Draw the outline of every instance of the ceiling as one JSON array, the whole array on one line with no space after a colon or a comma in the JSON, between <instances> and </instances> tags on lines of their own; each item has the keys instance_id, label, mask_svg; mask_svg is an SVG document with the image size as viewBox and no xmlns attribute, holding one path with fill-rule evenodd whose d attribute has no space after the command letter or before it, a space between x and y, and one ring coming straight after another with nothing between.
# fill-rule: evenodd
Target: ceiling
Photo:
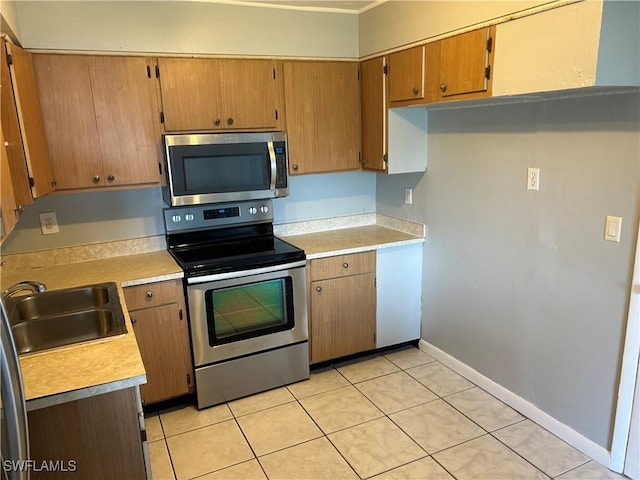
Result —
<instances>
[{"instance_id":1,"label":"ceiling","mask_svg":"<svg viewBox=\"0 0 640 480\"><path fill-rule=\"evenodd\" d=\"M352 13L357 13L375 3L380 3L380 0L352 0L348 1L344 0L237 0L238 3L261 4L268 5L274 7L295 8L319 10L325 9L334 11L339 10Z\"/></svg>"}]
</instances>

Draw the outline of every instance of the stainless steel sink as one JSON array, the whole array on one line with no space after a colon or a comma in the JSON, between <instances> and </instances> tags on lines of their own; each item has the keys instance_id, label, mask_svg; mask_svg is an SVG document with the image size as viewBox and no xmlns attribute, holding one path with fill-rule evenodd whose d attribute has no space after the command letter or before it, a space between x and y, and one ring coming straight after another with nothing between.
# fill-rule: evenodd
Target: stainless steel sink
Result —
<instances>
[{"instance_id":1,"label":"stainless steel sink","mask_svg":"<svg viewBox=\"0 0 640 480\"><path fill-rule=\"evenodd\" d=\"M106 283L33 294L23 297L16 297L7 299L7 309L18 353L34 352L48 349L122 334L127 332L116 283Z\"/></svg>"}]
</instances>

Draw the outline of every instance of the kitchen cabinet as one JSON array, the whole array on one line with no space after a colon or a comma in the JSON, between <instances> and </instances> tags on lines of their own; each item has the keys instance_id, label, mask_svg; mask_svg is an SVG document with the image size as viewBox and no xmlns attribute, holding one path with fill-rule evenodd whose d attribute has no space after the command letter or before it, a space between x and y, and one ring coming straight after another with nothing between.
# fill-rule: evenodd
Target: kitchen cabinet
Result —
<instances>
[{"instance_id":1,"label":"kitchen cabinet","mask_svg":"<svg viewBox=\"0 0 640 480\"><path fill-rule=\"evenodd\" d=\"M409 103L420 103L424 99L425 85L425 46L419 46L392 53L388 57L388 92L389 106L398 106L405 105Z\"/></svg>"},{"instance_id":2,"label":"kitchen cabinet","mask_svg":"<svg viewBox=\"0 0 640 480\"><path fill-rule=\"evenodd\" d=\"M161 149L161 130L158 99L158 85L154 74L156 62L151 58L139 57L34 54L33 57L46 134L57 190L67 190L148 185L158 185L162 180L160 169Z\"/></svg>"},{"instance_id":3,"label":"kitchen cabinet","mask_svg":"<svg viewBox=\"0 0 640 480\"><path fill-rule=\"evenodd\" d=\"M11 177L11 173L2 129L0 127L0 196L0 211L1 215L0 232L0 245L11 232L15 226L18 220L18 212Z\"/></svg>"},{"instance_id":4,"label":"kitchen cabinet","mask_svg":"<svg viewBox=\"0 0 640 480\"><path fill-rule=\"evenodd\" d=\"M361 91L362 169L391 174L422 172L426 170L427 150L427 110L407 107L387 108L386 95L387 81L386 57L378 57L361 63Z\"/></svg>"},{"instance_id":5,"label":"kitchen cabinet","mask_svg":"<svg viewBox=\"0 0 640 480\"><path fill-rule=\"evenodd\" d=\"M194 391L193 369L183 292L180 280L171 280L151 284L128 287L124 289L125 299L147 376L147 384L140 386L142 400L145 405L191 393Z\"/></svg>"},{"instance_id":6,"label":"kitchen cabinet","mask_svg":"<svg viewBox=\"0 0 640 480\"><path fill-rule=\"evenodd\" d=\"M360 63L361 77L361 131L362 169L386 172L386 161L387 119L385 69L386 63L386 57L382 56L365 61Z\"/></svg>"},{"instance_id":7,"label":"kitchen cabinet","mask_svg":"<svg viewBox=\"0 0 640 480\"><path fill-rule=\"evenodd\" d=\"M375 251L344 255L311 260L310 265L310 343L312 364L374 349L376 348L376 262Z\"/></svg>"},{"instance_id":8,"label":"kitchen cabinet","mask_svg":"<svg viewBox=\"0 0 640 480\"><path fill-rule=\"evenodd\" d=\"M426 87L425 102L430 103L440 101L490 97L492 80L491 72L495 47L495 25L449 37L426 45Z\"/></svg>"},{"instance_id":9,"label":"kitchen cabinet","mask_svg":"<svg viewBox=\"0 0 640 480\"><path fill-rule=\"evenodd\" d=\"M136 386L122 389L28 412L30 458L38 468L30 469L31 479L71 479L110 478L146 479L145 453L146 443L144 432L143 415ZM43 464L50 468L42 468Z\"/></svg>"},{"instance_id":10,"label":"kitchen cabinet","mask_svg":"<svg viewBox=\"0 0 640 480\"><path fill-rule=\"evenodd\" d=\"M288 139L290 174L301 174L353 170L360 169L360 106L358 62L308 61L284 61L283 66L286 125Z\"/></svg>"},{"instance_id":11,"label":"kitchen cabinet","mask_svg":"<svg viewBox=\"0 0 640 480\"><path fill-rule=\"evenodd\" d=\"M217 59L213 58L188 59L184 58L158 58L159 74L165 127L165 131L266 130L281 130L282 110L280 106L281 90L281 78L278 60Z\"/></svg>"}]
</instances>

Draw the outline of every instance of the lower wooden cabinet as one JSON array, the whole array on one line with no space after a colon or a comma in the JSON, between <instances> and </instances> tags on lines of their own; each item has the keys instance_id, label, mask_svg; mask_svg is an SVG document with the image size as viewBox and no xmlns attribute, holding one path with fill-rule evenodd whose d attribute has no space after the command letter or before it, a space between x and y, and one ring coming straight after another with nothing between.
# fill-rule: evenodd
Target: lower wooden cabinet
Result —
<instances>
[{"instance_id":1,"label":"lower wooden cabinet","mask_svg":"<svg viewBox=\"0 0 640 480\"><path fill-rule=\"evenodd\" d=\"M28 412L30 458L38 468L30 470L31 479L126 479L147 479L143 449L144 443L140 420L142 413L137 395L137 386L111 392Z\"/></svg>"},{"instance_id":2,"label":"lower wooden cabinet","mask_svg":"<svg viewBox=\"0 0 640 480\"><path fill-rule=\"evenodd\" d=\"M376 256L375 251L317 259L310 262L310 290L309 294L310 304L310 339L312 364L376 348Z\"/></svg>"},{"instance_id":3,"label":"lower wooden cabinet","mask_svg":"<svg viewBox=\"0 0 640 480\"><path fill-rule=\"evenodd\" d=\"M194 392L194 377L183 292L180 280L167 281L124 288L127 306L147 375L147 383L140 386L142 401L146 405Z\"/></svg>"}]
</instances>

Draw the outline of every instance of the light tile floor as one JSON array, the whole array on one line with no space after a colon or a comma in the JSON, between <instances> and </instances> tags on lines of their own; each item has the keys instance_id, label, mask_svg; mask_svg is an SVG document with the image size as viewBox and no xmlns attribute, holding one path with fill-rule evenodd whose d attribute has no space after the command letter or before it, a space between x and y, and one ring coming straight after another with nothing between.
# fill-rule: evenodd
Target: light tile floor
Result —
<instances>
[{"instance_id":1,"label":"light tile floor","mask_svg":"<svg viewBox=\"0 0 640 480\"><path fill-rule=\"evenodd\" d=\"M330 480L351 479L539 479L588 480L625 478L606 469L484 391L416 348L406 348L311 372L309 380L199 411L192 404L146 414L146 423L152 472L154 480L189 479L326 479Z\"/></svg>"}]
</instances>

